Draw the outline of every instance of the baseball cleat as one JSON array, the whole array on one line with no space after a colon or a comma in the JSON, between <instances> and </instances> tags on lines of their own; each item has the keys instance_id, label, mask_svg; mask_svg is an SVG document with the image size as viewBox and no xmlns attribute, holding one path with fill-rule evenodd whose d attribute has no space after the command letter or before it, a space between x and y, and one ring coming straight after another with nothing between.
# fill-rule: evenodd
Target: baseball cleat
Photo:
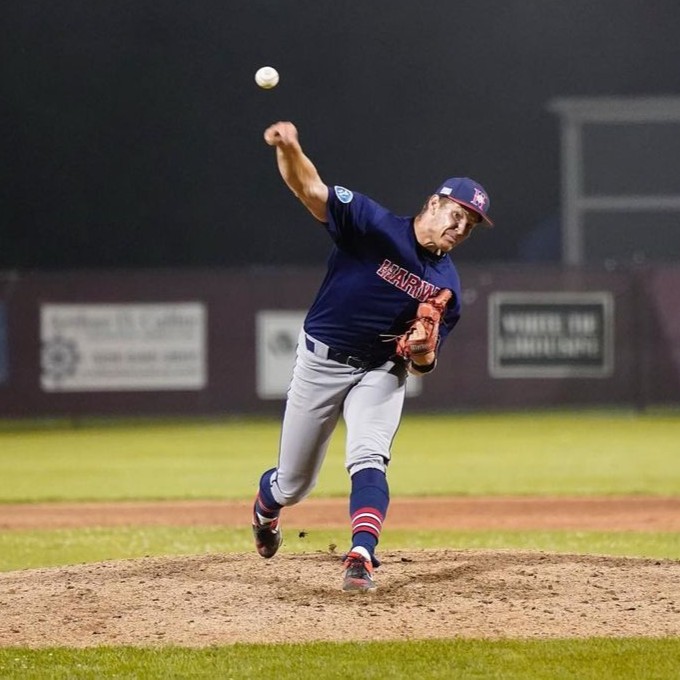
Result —
<instances>
[{"instance_id":1,"label":"baseball cleat","mask_svg":"<svg viewBox=\"0 0 680 680\"><path fill-rule=\"evenodd\" d=\"M275 555L282 543L282 533L279 527L279 518L275 519L270 523L264 525L259 523L256 516L254 516L252 529L255 540L256 549L259 555L264 558L270 558Z\"/></svg>"},{"instance_id":2,"label":"baseball cleat","mask_svg":"<svg viewBox=\"0 0 680 680\"><path fill-rule=\"evenodd\" d=\"M347 555L343 564L345 570L342 590L346 592L367 592L374 591L377 587L373 580L373 566L370 559L366 559L359 553L350 551Z\"/></svg>"}]
</instances>

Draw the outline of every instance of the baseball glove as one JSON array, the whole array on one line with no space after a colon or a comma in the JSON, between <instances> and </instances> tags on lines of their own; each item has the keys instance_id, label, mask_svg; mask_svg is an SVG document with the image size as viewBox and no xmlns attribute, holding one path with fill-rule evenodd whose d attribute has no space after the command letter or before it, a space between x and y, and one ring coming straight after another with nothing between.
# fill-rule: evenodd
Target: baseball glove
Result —
<instances>
[{"instance_id":1,"label":"baseball glove","mask_svg":"<svg viewBox=\"0 0 680 680\"><path fill-rule=\"evenodd\" d=\"M417 309L416 317L411 323L406 332L396 338L396 354L408 360L414 357L424 356L436 350L439 336L439 325L447 304L452 297L452 292L448 289L441 289L437 295L429 298L424 302L420 303Z\"/></svg>"}]
</instances>

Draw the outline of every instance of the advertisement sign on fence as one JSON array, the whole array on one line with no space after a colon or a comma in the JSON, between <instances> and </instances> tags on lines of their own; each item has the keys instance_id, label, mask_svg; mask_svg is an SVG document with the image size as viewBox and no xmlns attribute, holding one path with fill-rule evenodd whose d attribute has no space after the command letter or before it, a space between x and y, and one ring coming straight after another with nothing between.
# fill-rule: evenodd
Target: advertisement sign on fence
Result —
<instances>
[{"instance_id":1,"label":"advertisement sign on fence","mask_svg":"<svg viewBox=\"0 0 680 680\"><path fill-rule=\"evenodd\" d=\"M557 292L536 293L532 292L499 292L489 296L489 370L492 377L529 378L609 377L613 371L613 298L610 292L565 293Z\"/></svg>"},{"instance_id":2,"label":"advertisement sign on fence","mask_svg":"<svg viewBox=\"0 0 680 680\"><path fill-rule=\"evenodd\" d=\"M298 338L305 316L305 311L264 310L257 313L256 324L257 347L256 366L256 387L258 397L262 399L280 399L285 397L290 382L295 361ZM415 396L421 393L421 381L418 377L407 380L406 396Z\"/></svg>"},{"instance_id":3,"label":"advertisement sign on fence","mask_svg":"<svg viewBox=\"0 0 680 680\"><path fill-rule=\"evenodd\" d=\"M256 366L256 387L258 397L262 399L279 399L285 397L292 375L293 366L295 361L296 349L299 334L302 327L305 315L305 311L293 311L265 310L257 313L256 324L257 347Z\"/></svg>"},{"instance_id":4,"label":"advertisement sign on fence","mask_svg":"<svg viewBox=\"0 0 680 680\"><path fill-rule=\"evenodd\" d=\"M40 311L41 357L41 385L44 391L55 392L90 391L199 390L206 386L207 366L206 332L207 312L204 304L197 302L183 303L121 304L44 304Z\"/></svg>"}]
</instances>

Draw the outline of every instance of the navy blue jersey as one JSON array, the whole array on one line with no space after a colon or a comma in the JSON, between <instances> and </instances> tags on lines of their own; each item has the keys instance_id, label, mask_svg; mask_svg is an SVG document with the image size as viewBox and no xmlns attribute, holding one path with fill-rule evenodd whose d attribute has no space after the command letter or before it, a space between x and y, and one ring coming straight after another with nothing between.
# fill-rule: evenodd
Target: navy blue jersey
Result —
<instances>
[{"instance_id":1,"label":"navy blue jersey","mask_svg":"<svg viewBox=\"0 0 680 680\"><path fill-rule=\"evenodd\" d=\"M413 226L414 218L395 215L367 196L336 186L329 188L326 227L335 244L328 262L328 270L304 323L305 332L334 349L365 359L386 360L394 354L395 343L388 338L403 334L415 317L418 304L446 287L454 293L440 326L441 342L458 321L461 309L459 275L448 255L435 255L417 243Z\"/></svg>"}]
</instances>

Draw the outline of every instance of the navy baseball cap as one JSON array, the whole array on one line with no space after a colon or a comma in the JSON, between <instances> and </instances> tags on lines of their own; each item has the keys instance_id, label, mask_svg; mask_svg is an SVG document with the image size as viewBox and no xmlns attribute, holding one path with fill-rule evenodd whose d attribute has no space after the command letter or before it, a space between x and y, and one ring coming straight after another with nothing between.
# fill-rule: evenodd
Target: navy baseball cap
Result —
<instances>
[{"instance_id":1,"label":"navy baseball cap","mask_svg":"<svg viewBox=\"0 0 680 680\"><path fill-rule=\"evenodd\" d=\"M489 226L493 226L493 223L487 214L490 207L490 199L485 189L478 182L466 177L461 178L449 178L439 187L436 193L444 196L456 202L473 211L481 217Z\"/></svg>"}]
</instances>

